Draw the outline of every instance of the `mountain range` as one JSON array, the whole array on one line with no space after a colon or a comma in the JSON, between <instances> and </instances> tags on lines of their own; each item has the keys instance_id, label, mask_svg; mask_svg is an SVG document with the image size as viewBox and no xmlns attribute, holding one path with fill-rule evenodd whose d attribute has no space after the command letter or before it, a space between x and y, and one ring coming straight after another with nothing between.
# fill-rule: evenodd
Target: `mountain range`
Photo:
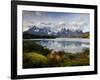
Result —
<instances>
[{"instance_id":1,"label":"mountain range","mask_svg":"<svg viewBox=\"0 0 100 80\"><path fill-rule=\"evenodd\" d=\"M42 27L40 28L34 25L35 26L33 26L29 29L28 30L23 32L23 37L24 39L28 39L41 38L89 38L89 32L84 32L81 30L73 30L67 29L63 27L59 30L55 30L55 31L51 29L53 28L49 27Z\"/></svg>"}]
</instances>

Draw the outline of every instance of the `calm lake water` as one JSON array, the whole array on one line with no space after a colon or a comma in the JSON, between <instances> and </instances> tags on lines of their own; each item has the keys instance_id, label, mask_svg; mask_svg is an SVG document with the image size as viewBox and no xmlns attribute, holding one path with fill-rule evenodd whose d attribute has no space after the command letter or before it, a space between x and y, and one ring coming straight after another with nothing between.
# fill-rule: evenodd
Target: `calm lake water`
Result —
<instances>
[{"instance_id":1,"label":"calm lake water","mask_svg":"<svg viewBox=\"0 0 100 80\"><path fill-rule=\"evenodd\" d=\"M35 42L38 44L43 46L43 47L51 49L57 51L62 51L74 53L81 52L85 51L83 50L85 49L89 49L90 46L89 41L90 43L89 39L79 38L58 38L54 39L27 39Z\"/></svg>"}]
</instances>

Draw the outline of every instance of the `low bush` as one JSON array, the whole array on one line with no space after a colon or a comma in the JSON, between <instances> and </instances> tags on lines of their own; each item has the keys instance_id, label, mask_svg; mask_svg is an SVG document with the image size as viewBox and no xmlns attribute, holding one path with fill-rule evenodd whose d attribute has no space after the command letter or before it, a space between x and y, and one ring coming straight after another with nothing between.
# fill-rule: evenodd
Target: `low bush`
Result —
<instances>
[{"instance_id":1,"label":"low bush","mask_svg":"<svg viewBox=\"0 0 100 80\"><path fill-rule=\"evenodd\" d=\"M24 41L23 44L24 48L23 46L23 52L27 53L28 52L36 52L41 54L46 55L51 52L50 51L50 50L46 48L45 48L42 46L37 44L33 41Z\"/></svg>"},{"instance_id":2,"label":"low bush","mask_svg":"<svg viewBox=\"0 0 100 80\"><path fill-rule=\"evenodd\" d=\"M23 56L23 68L32 68L36 67L34 68L45 67L47 65L48 61L49 60L45 57L47 56L44 56L44 55L32 52L33 53L24 53Z\"/></svg>"}]
</instances>

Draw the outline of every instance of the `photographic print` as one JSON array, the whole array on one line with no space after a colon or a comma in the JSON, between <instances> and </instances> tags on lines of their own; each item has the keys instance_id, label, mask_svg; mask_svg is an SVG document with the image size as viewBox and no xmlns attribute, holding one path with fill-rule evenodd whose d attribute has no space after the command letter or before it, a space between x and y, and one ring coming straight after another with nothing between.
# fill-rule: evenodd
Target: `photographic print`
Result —
<instances>
[{"instance_id":1,"label":"photographic print","mask_svg":"<svg viewBox=\"0 0 100 80\"><path fill-rule=\"evenodd\" d=\"M23 1L12 1L11 4L11 55L11 78L14 79L31 78L50 77L65 76L80 75L97 74L97 6L95 5L86 5L72 4L52 3L41 2Z\"/></svg>"},{"instance_id":2,"label":"photographic print","mask_svg":"<svg viewBox=\"0 0 100 80\"><path fill-rule=\"evenodd\" d=\"M85 66L90 65L90 61L89 63L90 57L90 14L86 13L80 13L56 12L50 12L32 11L23 11L23 15L22 13L23 19L22 17L23 23L23 61L23 68L33 68L52 67L59 67L76 66Z\"/></svg>"}]
</instances>

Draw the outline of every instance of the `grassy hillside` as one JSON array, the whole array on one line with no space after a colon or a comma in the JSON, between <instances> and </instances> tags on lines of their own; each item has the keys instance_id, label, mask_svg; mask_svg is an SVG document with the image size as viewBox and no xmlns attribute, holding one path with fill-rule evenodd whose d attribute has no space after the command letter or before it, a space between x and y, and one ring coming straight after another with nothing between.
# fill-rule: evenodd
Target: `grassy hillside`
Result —
<instances>
[{"instance_id":1,"label":"grassy hillside","mask_svg":"<svg viewBox=\"0 0 100 80\"><path fill-rule=\"evenodd\" d=\"M58 35L59 36L49 35L36 35L30 34L26 32L24 32L23 35L23 39L36 39L40 38L38 39L43 38L57 38L55 37L62 38L89 38L90 37L90 33L88 32L86 32L80 35L81 36L77 35L65 36L66 35L62 36Z\"/></svg>"},{"instance_id":2,"label":"grassy hillside","mask_svg":"<svg viewBox=\"0 0 100 80\"><path fill-rule=\"evenodd\" d=\"M27 33L23 33L23 39L31 39L40 38L38 39L43 38L57 38L55 36L51 36L47 35L44 36L40 35L34 35Z\"/></svg>"},{"instance_id":3,"label":"grassy hillside","mask_svg":"<svg viewBox=\"0 0 100 80\"><path fill-rule=\"evenodd\" d=\"M87 32L83 34L82 33L82 38L90 38L90 34L91 33Z\"/></svg>"},{"instance_id":4,"label":"grassy hillside","mask_svg":"<svg viewBox=\"0 0 100 80\"><path fill-rule=\"evenodd\" d=\"M24 47L23 52L23 68L34 68L49 67L60 67L75 66L84 66L89 65L89 59L90 61L89 53L89 49L85 49L84 52L74 54L70 53L67 53L63 51L55 52L57 51L50 50L39 45L33 42L29 41L24 41L23 44Z\"/></svg>"}]
</instances>

